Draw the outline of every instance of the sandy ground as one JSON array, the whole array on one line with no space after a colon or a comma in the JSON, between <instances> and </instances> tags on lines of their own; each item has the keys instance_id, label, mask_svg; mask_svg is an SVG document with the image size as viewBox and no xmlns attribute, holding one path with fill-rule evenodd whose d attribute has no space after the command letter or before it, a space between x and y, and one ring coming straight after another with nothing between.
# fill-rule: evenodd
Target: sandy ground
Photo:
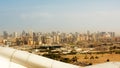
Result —
<instances>
[{"instance_id":1,"label":"sandy ground","mask_svg":"<svg viewBox=\"0 0 120 68\"><path fill-rule=\"evenodd\" d=\"M92 55L88 54L78 54L76 55L63 55L62 57L70 58L70 59L74 56L76 56L77 57L79 62L84 62L88 63L97 64L107 62L107 60L108 58L111 63L112 61L115 62L117 61L120 62L120 54L90 54ZM96 56L98 57L98 59L94 58L95 59L90 59L91 56L97 57ZM84 59L85 57L86 55L88 58L89 59Z\"/></svg>"}]
</instances>

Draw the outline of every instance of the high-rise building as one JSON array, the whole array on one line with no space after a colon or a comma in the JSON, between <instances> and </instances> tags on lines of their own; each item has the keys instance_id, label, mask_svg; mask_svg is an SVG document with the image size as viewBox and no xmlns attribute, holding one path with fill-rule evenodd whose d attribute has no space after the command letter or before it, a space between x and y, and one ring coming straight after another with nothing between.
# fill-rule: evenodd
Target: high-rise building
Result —
<instances>
[{"instance_id":1,"label":"high-rise building","mask_svg":"<svg viewBox=\"0 0 120 68\"><path fill-rule=\"evenodd\" d=\"M26 33L23 29L22 33L22 37L25 37L26 35Z\"/></svg>"},{"instance_id":2,"label":"high-rise building","mask_svg":"<svg viewBox=\"0 0 120 68\"><path fill-rule=\"evenodd\" d=\"M112 38L115 37L115 32L108 32Z\"/></svg>"},{"instance_id":3,"label":"high-rise building","mask_svg":"<svg viewBox=\"0 0 120 68\"><path fill-rule=\"evenodd\" d=\"M14 38L17 38L18 37L18 33L16 32L14 32L13 35Z\"/></svg>"},{"instance_id":4,"label":"high-rise building","mask_svg":"<svg viewBox=\"0 0 120 68\"><path fill-rule=\"evenodd\" d=\"M90 32L91 31L87 30L87 35L90 36Z\"/></svg>"},{"instance_id":5,"label":"high-rise building","mask_svg":"<svg viewBox=\"0 0 120 68\"><path fill-rule=\"evenodd\" d=\"M6 39L8 38L8 34L7 31L3 31L3 38Z\"/></svg>"}]
</instances>

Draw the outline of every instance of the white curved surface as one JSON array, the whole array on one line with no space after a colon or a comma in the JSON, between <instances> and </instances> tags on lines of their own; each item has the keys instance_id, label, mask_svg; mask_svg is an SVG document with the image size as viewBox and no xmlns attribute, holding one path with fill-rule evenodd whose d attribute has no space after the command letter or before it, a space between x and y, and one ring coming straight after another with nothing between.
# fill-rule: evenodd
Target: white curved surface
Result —
<instances>
[{"instance_id":1,"label":"white curved surface","mask_svg":"<svg viewBox=\"0 0 120 68\"><path fill-rule=\"evenodd\" d=\"M7 59L3 57L0 56L0 68L27 68L23 66L13 62L11 62Z\"/></svg>"},{"instance_id":2,"label":"white curved surface","mask_svg":"<svg viewBox=\"0 0 120 68\"><path fill-rule=\"evenodd\" d=\"M2 68L16 68L20 67L21 68L26 68L24 67L29 68L81 68L78 66L74 65L58 61L44 57L33 54L27 52L14 49L7 47L0 47L0 57L3 57L0 59L5 59L3 61L5 62L3 66L7 66Z\"/></svg>"},{"instance_id":3,"label":"white curved surface","mask_svg":"<svg viewBox=\"0 0 120 68\"><path fill-rule=\"evenodd\" d=\"M74 65L58 61L44 57L29 53L25 51L22 51L14 49L7 47L0 47L0 68L84 68L82 67L81 67ZM120 62L106 62L108 63L104 63L90 66L84 67L85 68L120 68Z\"/></svg>"}]
</instances>

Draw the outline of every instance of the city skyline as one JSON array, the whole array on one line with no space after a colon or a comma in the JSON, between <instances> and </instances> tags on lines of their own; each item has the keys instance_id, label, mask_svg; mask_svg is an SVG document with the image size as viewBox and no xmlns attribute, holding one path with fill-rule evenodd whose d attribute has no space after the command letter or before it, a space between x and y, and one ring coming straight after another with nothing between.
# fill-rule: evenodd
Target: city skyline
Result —
<instances>
[{"instance_id":1,"label":"city skyline","mask_svg":"<svg viewBox=\"0 0 120 68\"><path fill-rule=\"evenodd\" d=\"M12 32L16 32L16 31L20 32L20 31L25 29L29 30L31 29L36 32L36 31L47 32L53 31L68 32L85 32L88 30L92 31L91 32L102 31L109 32L109 31L116 32L119 36L120 32L119 29L120 29L119 25L120 19L119 20L120 14L120 1L118 0L99 0L101 1L95 0L90 0L92 1L86 0L87 1L79 0L58 0L43 0L45 1L39 0L34 0L36 1L30 0L22 0L18 1L14 0L8 1L10 0L6 0L4 1L0 1L0 32L4 31L4 30Z\"/></svg>"}]
</instances>

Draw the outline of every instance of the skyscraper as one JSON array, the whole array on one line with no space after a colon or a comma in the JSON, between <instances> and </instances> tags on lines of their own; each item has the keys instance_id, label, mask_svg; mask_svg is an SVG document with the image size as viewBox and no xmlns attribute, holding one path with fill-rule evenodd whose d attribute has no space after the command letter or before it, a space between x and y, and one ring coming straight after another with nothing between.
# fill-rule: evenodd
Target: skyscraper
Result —
<instances>
[{"instance_id":1,"label":"skyscraper","mask_svg":"<svg viewBox=\"0 0 120 68\"><path fill-rule=\"evenodd\" d=\"M3 38L6 39L8 38L8 34L7 31L3 31Z\"/></svg>"}]
</instances>

